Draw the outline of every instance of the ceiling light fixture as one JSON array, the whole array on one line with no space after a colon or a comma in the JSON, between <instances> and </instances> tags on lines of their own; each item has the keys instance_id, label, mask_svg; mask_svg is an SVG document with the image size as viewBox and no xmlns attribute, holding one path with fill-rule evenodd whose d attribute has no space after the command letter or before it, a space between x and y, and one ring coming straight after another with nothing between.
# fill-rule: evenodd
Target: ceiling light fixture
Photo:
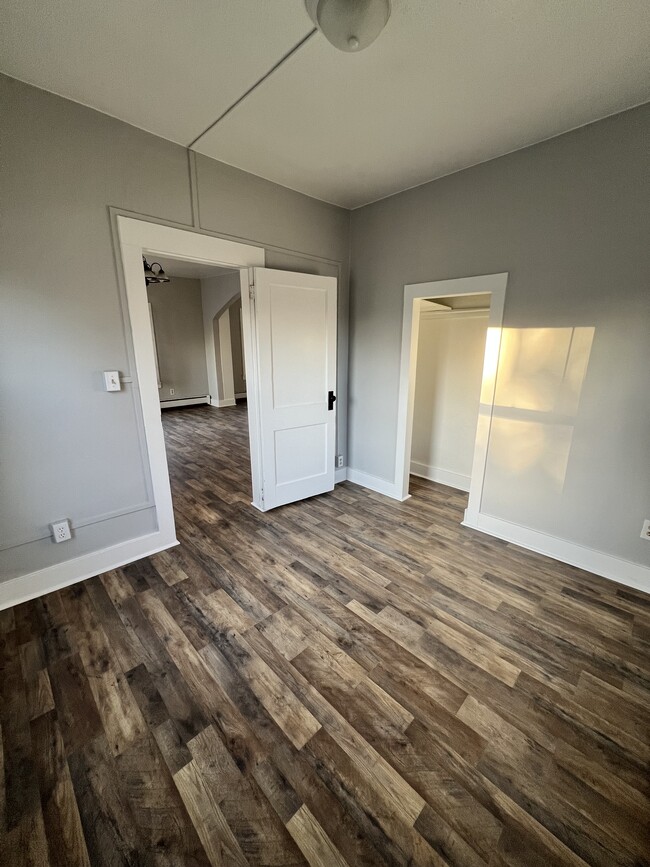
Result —
<instances>
[{"instance_id":1,"label":"ceiling light fixture","mask_svg":"<svg viewBox=\"0 0 650 867\"><path fill-rule=\"evenodd\" d=\"M153 262L151 266L143 255L143 265L146 285L171 282L171 278L166 275L161 264L157 262Z\"/></svg>"},{"instance_id":2,"label":"ceiling light fixture","mask_svg":"<svg viewBox=\"0 0 650 867\"><path fill-rule=\"evenodd\" d=\"M385 26L391 14L390 0L304 0L307 10L312 20L330 43L340 50L347 52L357 52L366 48L375 41Z\"/></svg>"}]
</instances>

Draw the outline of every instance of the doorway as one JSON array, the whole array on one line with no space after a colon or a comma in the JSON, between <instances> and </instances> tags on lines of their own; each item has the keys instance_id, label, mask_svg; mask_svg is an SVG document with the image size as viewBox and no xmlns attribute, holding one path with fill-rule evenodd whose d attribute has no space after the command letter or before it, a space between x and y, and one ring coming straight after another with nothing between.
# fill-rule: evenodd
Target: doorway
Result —
<instances>
[{"instance_id":1,"label":"doorway","mask_svg":"<svg viewBox=\"0 0 650 867\"><path fill-rule=\"evenodd\" d=\"M195 472L194 484L216 498L221 495L229 502L232 496L248 504L251 498L250 442L245 387L240 381L243 353L241 327L241 297L239 272L208 264L165 257L145 251L145 258L157 273L147 274L147 296L150 309L158 373L158 387L177 528L187 521L188 502L179 493L179 480L187 480L190 473ZM239 401L235 399L235 374L239 388Z\"/></svg>"},{"instance_id":2,"label":"doorway","mask_svg":"<svg viewBox=\"0 0 650 867\"><path fill-rule=\"evenodd\" d=\"M204 263L184 261L157 255L154 265L163 267L164 282L150 281L147 287L158 372L158 385L161 409L206 404L222 408L235 405L235 395L245 398L245 384L241 384L243 361L243 341L241 327L241 293L239 272ZM145 256L154 257L147 250ZM240 389L235 388L235 379Z\"/></svg>"},{"instance_id":3,"label":"doorway","mask_svg":"<svg viewBox=\"0 0 650 867\"><path fill-rule=\"evenodd\" d=\"M134 366L142 416L143 451L148 463L153 504L156 509L158 528L155 538L148 540L149 551L155 545L162 548L177 544L170 484L161 415L155 347L142 264L143 254L228 269L238 272L242 300L248 299L249 268L265 266L265 253L261 248L134 218L118 215L116 219L117 237L124 281L125 306L133 342ZM254 503L259 502L261 487L257 422L254 403L250 401L248 410L251 447L251 471ZM248 356L253 348L252 335L245 334ZM253 325L249 316L247 322L249 332Z\"/></svg>"},{"instance_id":4,"label":"doorway","mask_svg":"<svg viewBox=\"0 0 650 867\"><path fill-rule=\"evenodd\" d=\"M119 215L115 217L124 284L125 312L133 340L134 382L139 393L144 434L143 455L150 468L152 495L158 518L158 531L147 545L159 544L161 548L176 544L173 509L161 417L155 347L143 272L142 255L216 267L235 273L235 286L239 284L246 378L253 505L261 511L334 489L335 436L336 328L337 283L336 278L265 269L265 251L258 247ZM214 334L214 314L210 319L210 332ZM302 367L295 368L298 357Z\"/></svg>"},{"instance_id":5,"label":"doorway","mask_svg":"<svg viewBox=\"0 0 650 867\"><path fill-rule=\"evenodd\" d=\"M417 367L422 304L430 305L430 312L436 310L444 315L444 311L481 306L487 317L480 386L480 397L469 479L466 485L469 495L464 523L474 523L480 508L493 406L507 278L507 273L405 285L404 301L398 410L395 486L399 499L408 499L412 457Z\"/></svg>"},{"instance_id":6,"label":"doorway","mask_svg":"<svg viewBox=\"0 0 650 867\"><path fill-rule=\"evenodd\" d=\"M416 366L412 445L410 474L469 493L475 438L479 407L482 374L489 310L489 295L477 294L462 296L447 296L425 299L419 302L419 334Z\"/></svg>"}]
</instances>

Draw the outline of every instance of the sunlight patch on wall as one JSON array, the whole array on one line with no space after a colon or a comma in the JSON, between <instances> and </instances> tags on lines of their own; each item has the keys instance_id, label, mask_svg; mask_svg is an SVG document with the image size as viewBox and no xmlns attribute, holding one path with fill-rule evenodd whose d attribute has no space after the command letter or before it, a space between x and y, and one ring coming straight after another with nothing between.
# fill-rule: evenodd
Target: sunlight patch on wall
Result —
<instances>
[{"instance_id":1,"label":"sunlight patch on wall","mask_svg":"<svg viewBox=\"0 0 650 867\"><path fill-rule=\"evenodd\" d=\"M480 401L482 406L492 403L492 397L494 393L495 381L498 366L501 337L503 329L492 327L488 327L487 331Z\"/></svg>"},{"instance_id":2,"label":"sunlight patch on wall","mask_svg":"<svg viewBox=\"0 0 650 867\"><path fill-rule=\"evenodd\" d=\"M498 368L489 447L489 467L510 484L532 486L537 495L561 493L565 480L575 422L595 331L593 327L503 329L499 337L498 329L494 329L495 336L488 334L484 386L486 397L493 386L495 361L490 356L492 346L497 346Z\"/></svg>"}]
</instances>

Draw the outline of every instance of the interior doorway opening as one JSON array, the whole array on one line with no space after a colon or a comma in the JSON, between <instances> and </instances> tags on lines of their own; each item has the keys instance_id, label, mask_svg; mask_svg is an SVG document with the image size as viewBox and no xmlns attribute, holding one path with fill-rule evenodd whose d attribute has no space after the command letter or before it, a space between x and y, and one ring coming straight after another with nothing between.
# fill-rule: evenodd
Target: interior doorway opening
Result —
<instances>
[{"instance_id":1,"label":"interior doorway opening","mask_svg":"<svg viewBox=\"0 0 650 867\"><path fill-rule=\"evenodd\" d=\"M245 369L241 310L242 304L240 271L207 263L159 255L155 258L166 274L165 282L148 282L147 294L154 345L160 407L171 483L172 501L178 527L182 516L177 510L189 507L187 503L178 502L174 487L176 476L187 471L187 466L175 465L173 455L181 453L183 464L196 467L196 485L209 485L214 497L220 489L219 478L225 465L231 474L229 482L222 474L221 481L226 498L228 485L236 477L238 491L248 488L249 501L253 494L250 466L249 431L245 383L241 380ZM206 454L218 454L223 465L218 468L205 461ZM145 249L145 256L153 260L154 254ZM183 443L174 442L180 433Z\"/></svg>"},{"instance_id":2,"label":"interior doorway opening","mask_svg":"<svg viewBox=\"0 0 650 867\"><path fill-rule=\"evenodd\" d=\"M489 314L490 294L473 295L429 298L418 301L417 310L419 333L415 375L415 385L410 474L469 493L480 398L483 364Z\"/></svg>"},{"instance_id":3,"label":"interior doorway opening","mask_svg":"<svg viewBox=\"0 0 650 867\"><path fill-rule=\"evenodd\" d=\"M464 447L458 450L451 436L444 446L448 454L456 452L457 466L466 471L447 477L447 483L453 479L457 488L462 481L469 494L464 523L475 526L480 511L492 415L503 319L507 273L496 274L405 285L404 299L396 449L395 486L398 499L408 499L412 463L419 346L421 327L421 311L433 318L433 323L445 321L445 315L450 323L456 319L460 322L471 314L460 310L487 315L482 353L478 409L474 426L472 408L469 400L463 402ZM453 392L447 401L442 389L442 402L448 404L437 418L452 417L456 409ZM424 464L425 472L419 471L418 475L443 469L427 462L415 460L415 464ZM467 481L466 469L469 463L468 453L472 427L474 432L470 474ZM452 388L461 388L460 382L452 365L450 378ZM423 426L420 419L416 433L418 450L421 446ZM469 377L473 381L475 395L478 376L476 369L470 366ZM473 335L474 342L481 346L480 335ZM444 475L439 474L437 481L443 481Z\"/></svg>"},{"instance_id":4,"label":"interior doorway opening","mask_svg":"<svg viewBox=\"0 0 650 867\"><path fill-rule=\"evenodd\" d=\"M123 292L125 327L131 339L129 351L133 374L134 394L140 414L143 467L148 476L151 504L155 507L157 527L156 532L135 540L124 563L177 544L169 470L162 421L157 354L143 268L143 254L148 253L150 262L166 258L192 265L216 266L238 274L241 298L247 304L244 318L246 353L250 359L255 350L254 331L254 312L247 302L252 269L265 267L265 251L261 248L112 212L117 254L121 265L119 272ZM261 486L261 468L259 458L259 434L254 402L250 402L248 409L251 450L251 473L254 505L258 505ZM254 358L247 369L255 371L256 366Z\"/></svg>"},{"instance_id":5,"label":"interior doorway opening","mask_svg":"<svg viewBox=\"0 0 650 867\"><path fill-rule=\"evenodd\" d=\"M166 282L146 285L155 347L159 396L161 409L206 403L219 407L234 406L236 393L245 398L245 386L241 385L244 352L241 311L240 271L203 263L158 256L158 262L164 269ZM240 388L235 389L235 377ZM236 331L232 326L236 321Z\"/></svg>"},{"instance_id":6,"label":"interior doorway opening","mask_svg":"<svg viewBox=\"0 0 650 867\"><path fill-rule=\"evenodd\" d=\"M135 375L132 379L142 414L143 460L150 472L151 492L159 529L140 544L149 548L144 555L177 543L158 383L163 381L156 366L156 348L146 290L143 258L146 253L152 263L167 258L183 263L215 266L234 273L232 291L210 310L203 306L204 336L214 347L214 319L218 324L226 303L229 314L238 279L241 300L253 506L263 511L334 489L335 477L336 410L337 278L265 268L265 253L262 248L196 232L115 214L115 226L122 268L125 323L131 336ZM206 352L207 373L216 371ZM228 275L220 274L216 279L225 280Z\"/></svg>"}]
</instances>

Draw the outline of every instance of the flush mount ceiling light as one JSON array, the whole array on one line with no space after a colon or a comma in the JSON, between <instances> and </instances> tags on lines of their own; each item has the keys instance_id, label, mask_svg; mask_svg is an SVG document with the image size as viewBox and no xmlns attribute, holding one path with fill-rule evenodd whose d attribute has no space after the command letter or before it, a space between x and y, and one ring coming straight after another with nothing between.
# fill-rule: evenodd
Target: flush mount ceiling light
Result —
<instances>
[{"instance_id":1,"label":"flush mount ceiling light","mask_svg":"<svg viewBox=\"0 0 650 867\"><path fill-rule=\"evenodd\" d=\"M376 40L388 21L391 11L390 0L305 0L306 9L313 21L329 42L338 49L347 52L357 52L366 48Z\"/></svg>"},{"instance_id":2,"label":"flush mount ceiling light","mask_svg":"<svg viewBox=\"0 0 650 867\"><path fill-rule=\"evenodd\" d=\"M166 275L162 266L160 263L154 262L150 265L143 255L143 265L146 283L146 285L171 282L171 278Z\"/></svg>"}]
</instances>

